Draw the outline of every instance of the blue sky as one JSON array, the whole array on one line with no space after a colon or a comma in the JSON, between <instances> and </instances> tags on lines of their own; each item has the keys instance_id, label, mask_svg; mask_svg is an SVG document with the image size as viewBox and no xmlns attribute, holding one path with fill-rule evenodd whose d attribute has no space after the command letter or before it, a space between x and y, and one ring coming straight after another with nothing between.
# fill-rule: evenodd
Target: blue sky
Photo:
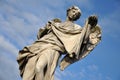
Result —
<instances>
[{"instance_id":1,"label":"blue sky","mask_svg":"<svg viewBox=\"0 0 120 80\"><path fill-rule=\"evenodd\" d=\"M85 58L78 62L70 66L64 71L60 71L58 66L55 75L55 80L107 80L120 80L120 53L120 26L119 28L120 22L120 1L118 0L67 0L0 0L0 80L21 80L20 76L19 75L18 65L16 61L16 58L18 54L18 51L23 48L23 47L32 43L36 40L36 35L38 31L39 28L44 26L47 21L52 19L55 18L59 18L63 21L65 21L66 17L66 9L71 6L74 5L78 6L81 10L82 11L82 15L81 17L76 23L82 26L84 25L85 21L86 18L91 15L94 14L98 15L99 19L99 20L98 24L101 26L102 30L102 40L98 46Z\"/></svg>"}]
</instances>

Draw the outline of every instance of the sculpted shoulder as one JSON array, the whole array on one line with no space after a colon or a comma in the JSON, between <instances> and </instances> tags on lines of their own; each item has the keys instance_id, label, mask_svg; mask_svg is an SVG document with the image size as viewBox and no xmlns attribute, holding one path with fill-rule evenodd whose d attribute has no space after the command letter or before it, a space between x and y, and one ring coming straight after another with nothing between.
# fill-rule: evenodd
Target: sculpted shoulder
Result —
<instances>
[{"instance_id":1,"label":"sculpted shoulder","mask_svg":"<svg viewBox=\"0 0 120 80\"><path fill-rule=\"evenodd\" d=\"M76 24L74 24L75 29L82 29L82 27L80 25Z\"/></svg>"}]
</instances>

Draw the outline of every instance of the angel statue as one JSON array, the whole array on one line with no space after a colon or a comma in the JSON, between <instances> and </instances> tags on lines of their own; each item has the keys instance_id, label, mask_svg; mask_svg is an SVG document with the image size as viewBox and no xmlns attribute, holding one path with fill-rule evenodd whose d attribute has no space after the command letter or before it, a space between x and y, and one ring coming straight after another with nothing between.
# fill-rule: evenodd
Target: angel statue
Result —
<instances>
[{"instance_id":1,"label":"angel statue","mask_svg":"<svg viewBox=\"0 0 120 80\"><path fill-rule=\"evenodd\" d=\"M37 37L38 39L32 44L28 46L25 46L21 51L20 49L19 54L17 58L17 61L19 65L20 74L23 80L54 80L54 73L57 66L58 64L60 67L60 69L63 70L71 64L76 62L80 60L89 54L96 46L100 41L101 39L101 30L97 23L98 21L98 19L96 15L89 16L85 22L85 23L84 27L81 27L81 26L74 23L74 21L78 20L80 18L81 14L81 10L76 6L71 6L67 11L67 17L66 21L62 22L60 19L56 18L50 21L48 21L44 28L41 28L38 33ZM59 60L62 55L63 55L63 57L59 65L58 63Z\"/></svg>"}]
</instances>

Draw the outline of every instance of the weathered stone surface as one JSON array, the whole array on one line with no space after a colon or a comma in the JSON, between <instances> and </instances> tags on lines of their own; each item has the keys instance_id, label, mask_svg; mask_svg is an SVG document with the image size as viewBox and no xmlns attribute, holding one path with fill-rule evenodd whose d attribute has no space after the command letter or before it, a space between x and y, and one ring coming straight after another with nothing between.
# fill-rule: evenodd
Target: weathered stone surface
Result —
<instances>
[{"instance_id":1,"label":"weathered stone surface","mask_svg":"<svg viewBox=\"0 0 120 80\"><path fill-rule=\"evenodd\" d=\"M17 60L19 64L20 74L23 79L24 80L54 80L54 74L57 64L58 66L58 61L61 55L65 55L61 62L60 63L60 69L63 70L68 66L73 63L83 58L92 51L99 42L100 42L101 38L101 30L99 26L97 24L97 18L95 15L91 16L87 19L84 27L79 26L73 22L79 19L81 15L81 11L78 7L74 6L71 6L67 11L67 18L65 22L61 22L61 20L56 18L48 22L44 28L39 30L39 32L37 36L38 40L37 40L32 44L28 46L25 46L21 51L20 49L19 54Z\"/></svg>"}]
</instances>

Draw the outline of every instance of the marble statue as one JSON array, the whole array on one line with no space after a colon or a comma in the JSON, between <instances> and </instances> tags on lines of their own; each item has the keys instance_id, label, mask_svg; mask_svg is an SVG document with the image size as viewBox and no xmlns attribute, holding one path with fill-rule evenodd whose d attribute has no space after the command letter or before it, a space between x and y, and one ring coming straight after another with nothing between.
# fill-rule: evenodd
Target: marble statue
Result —
<instances>
[{"instance_id":1,"label":"marble statue","mask_svg":"<svg viewBox=\"0 0 120 80\"><path fill-rule=\"evenodd\" d=\"M54 73L57 66L58 64L60 67L60 69L63 70L71 64L76 62L87 56L96 46L100 41L101 39L101 30L98 24L97 25L98 20L97 16L93 15L88 17L88 18L85 22L85 23L84 27L81 27L81 26L74 23L74 21L78 20L80 18L81 14L81 10L76 6L71 6L67 11L67 17L66 21L62 22L61 20L57 18L50 21L45 25L45 27L40 29L37 36L38 39L32 44L28 46L26 46L21 50L19 52L17 59L18 65L19 63L20 74L23 80L54 80ZM61 59L60 64L57 63L62 55L64 56L62 60Z\"/></svg>"}]
</instances>

